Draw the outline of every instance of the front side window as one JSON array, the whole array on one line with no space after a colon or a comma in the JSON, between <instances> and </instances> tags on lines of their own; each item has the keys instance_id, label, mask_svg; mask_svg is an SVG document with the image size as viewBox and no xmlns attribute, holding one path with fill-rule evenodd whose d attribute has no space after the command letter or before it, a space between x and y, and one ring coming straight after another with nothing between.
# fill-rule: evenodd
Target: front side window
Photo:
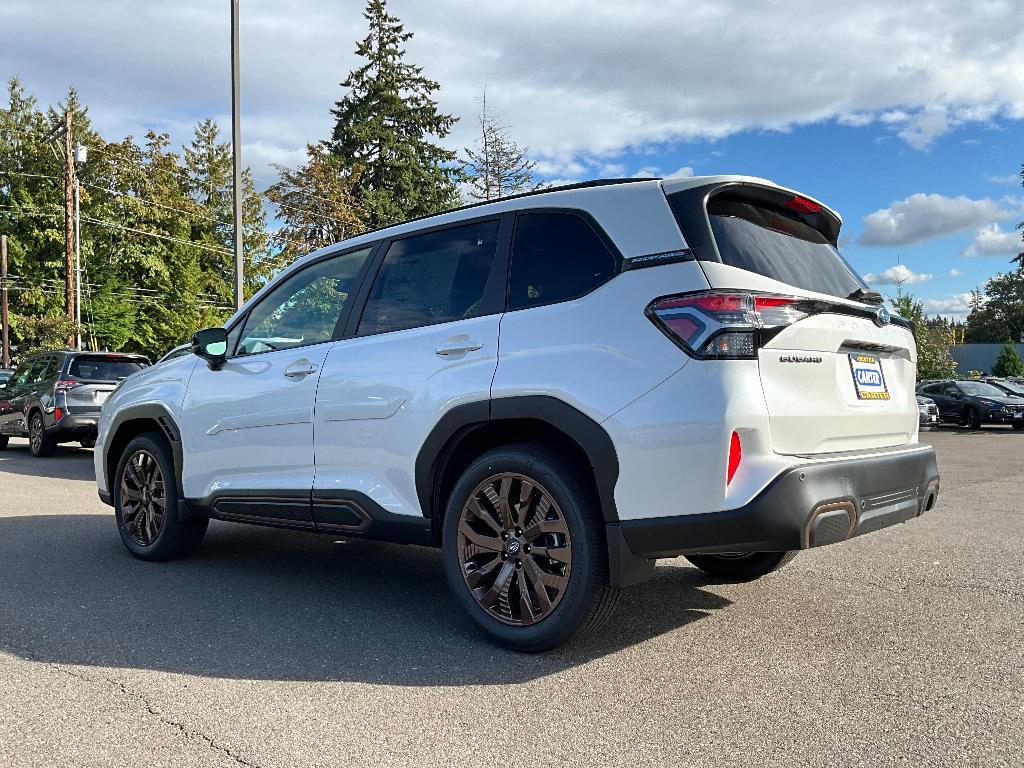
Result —
<instances>
[{"instance_id":1,"label":"front side window","mask_svg":"<svg viewBox=\"0 0 1024 768\"><path fill-rule=\"evenodd\" d=\"M8 387L12 389L23 386L34 380L32 377L34 371L41 370L40 366L44 364L43 360L38 358L27 361L19 367L11 377Z\"/></svg>"},{"instance_id":2,"label":"front side window","mask_svg":"<svg viewBox=\"0 0 1024 768\"><path fill-rule=\"evenodd\" d=\"M310 345L328 341L334 338L336 327L346 304L356 287L356 280L373 247L324 259L290 276L273 289L249 312L239 336L236 355L246 355Z\"/></svg>"},{"instance_id":3,"label":"front side window","mask_svg":"<svg viewBox=\"0 0 1024 768\"><path fill-rule=\"evenodd\" d=\"M610 279L615 273L617 265L615 257L586 220L575 214L564 212L521 213L517 219L513 248L509 292L509 310L520 309L578 298Z\"/></svg>"},{"instance_id":4,"label":"front side window","mask_svg":"<svg viewBox=\"0 0 1024 768\"><path fill-rule=\"evenodd\" d=\"M489 220L395 240L390 246L372 288L358 327L357 335L362 336L436 324L479 316L485 312L483 304L485 288L494 263L500 220Z\"/></svg>"}]
</instances>

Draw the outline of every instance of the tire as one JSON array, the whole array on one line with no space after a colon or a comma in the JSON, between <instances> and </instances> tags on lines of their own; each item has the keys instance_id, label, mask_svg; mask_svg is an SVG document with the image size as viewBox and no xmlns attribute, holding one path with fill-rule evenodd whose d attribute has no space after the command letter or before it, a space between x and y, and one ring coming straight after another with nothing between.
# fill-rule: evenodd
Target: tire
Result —
<instances>
[{"instance_id":1,"label":"tire","mask_svg":"<svg viewBox=\"0 0 1024 768\"><path fill-rule=\"evenodd\" d=\"M33 411L30 417L29 428L30 453L36 458L53 457L57 444L56 440L51 436L46 434L43 422L42 414L38 411Z\"/></svg>"},{"instance_id":2,"label":"tire","mask_svg":"<svg viewBox=\"0 0 1024 768\"><path fill-rule=\"evenodd\" d=\"M966 424L970 430L977 430L981 429L982 423L979 411L975 408L972 407L967 410L965 417Z\"/></svg>"},{"instance_id":3,"label":"tire","mask_svg":"<svg viewBox=\"0 0 1024 768\"><path fill-rule=\"evenodd\" d=\"M177 512L178 492L171 450L165 438L157 432L141 434L128 443L119 459L111 490L118 530L125 546L136 558L149 561L161 561L185 557L193 553L202 541L209 523L208 518L190 518L179 521ZM163 502L163 513L158 511Z\"/></svg>"},{"instance_id":4,"label":"tire","mask_svg":"<svg viewBox=\"0 0 1024 768\"><path fill-rule=\"evenodd\" d=\"M81 447L87 449L91 449L95 448L96 442L96 438L94 437L92 438L84 439L80 441Z\"/></svg>"},{"instance_id":5,"label":"tire","mask_svg":"<svg viewBox=\"0 0 1024 768\"><path fill-rule=\"evenodd\" d=\"M797 555L797 550L786 552L761 552L738 554L705 554L684 556L689 562L708 575L733 581L751 581L783 567Z\"/></svg>"},{"instance_id":6,"label":"tire","mask_svg":"<svg viewBox=\"0 0 1024 768\"><path fill-rule=\"evenodd\" d=\"M1013 422L1012 427L1015 431L1019 431L1024 430L1024 423L1014 423Z\"/></svg>"},{"instance_id":7,"label":"tire","mask_svg":"<svg viewBox=\"0 0 1024 768\"><path fill-rule=\"evenodd\" d=\"M9 436L0 436L0 451L7 449L9 441Z\"/></svg>"},{"instance_id":8,"label":"tire","mask_svg":"<svg viewBox=\"0 0 1024 768\"><path fill-rule=\"evenodd\" d=\"M605 537L597 497L584 471L549 448L530 444L512 444L489 451L473 462L457 481L449 497L442 528L442 546L445 571L456 600L476 625L495 643L517 651L540 652L594 631L611 615L620 591L609 586Z\"/></svg>"}]
</instances>

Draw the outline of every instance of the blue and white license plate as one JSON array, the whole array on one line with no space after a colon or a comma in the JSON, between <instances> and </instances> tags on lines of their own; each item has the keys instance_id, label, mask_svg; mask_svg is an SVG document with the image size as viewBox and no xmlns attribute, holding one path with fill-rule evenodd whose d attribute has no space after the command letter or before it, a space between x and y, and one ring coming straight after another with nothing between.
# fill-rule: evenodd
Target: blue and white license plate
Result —
<instances>
[{"instance_id":1,"label":"blue and white license plate","mask_svg":"<svg viewBox=\"0 0 1024 768\"><path fill-rule=\"evenodd\" d=\"M861 354L848 354L855 389L858 399L865 400L886 400L890 398L885 381L880 359L874 356Z\"/></svg>"}]
</instances>

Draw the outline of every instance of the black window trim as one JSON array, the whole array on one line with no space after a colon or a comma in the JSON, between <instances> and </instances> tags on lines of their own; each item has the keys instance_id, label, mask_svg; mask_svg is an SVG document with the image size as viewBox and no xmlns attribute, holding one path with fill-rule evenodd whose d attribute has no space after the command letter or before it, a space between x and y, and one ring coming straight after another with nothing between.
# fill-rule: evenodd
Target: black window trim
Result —
<instances>
[{"instance_id":1,"label":"black window trim","mask_svg":"<svg viewBox=\"0 0 1024 768\"><path fill-rule=\"evenodd\" d=\"M343 308L330 339L286 348L289 350L301 349L334 342L343 338L342 331L345 327L363 288L370 266L377 257L379 249L385 241L379 240L373 242L342 248L338 248L324 253L285 275L276 277L267 285L287 280L326 260L369 249L370 251L363 263L354 283L355 289ZM279 352L287 350L266 350L243 355L236 354L238 344L244 331L244 324L255 307L260 306L275 289L271 288L261 299L245 309L226 329L228 336L241 325L240 333L228 355L228 359L246 359L273 352Z\"/></svg>"},{"instance_id":2,"label":"black window trim","mask_svg":"<svg viewBox=\"0 0 1024 768\"><path fill-rule=\"evenodd\" d=\"M372 255L373 263L371 273L363 282L353 304L353 310L349 315L341 339L365 338L455 322L462 322L462 318L435 322L403 329L384 331L357 336L358 327L366 307L372 287L378 276L391 245L397 241L457 228L493 221L499 221L499 228L494 259L490 273L485 283L480 314L468 319L475 319L503 313L506 309L505 304L509 258L515 212L504 212L462 219L406 232L382 240L378 251Z\"/></svg>"},{"instance_id":3,"label":"black window trim","mask_svg":"<svg viewBox=\"0 0 1024 768\"><path fill-rule=\"evenodd\" d=\"M510 239L508 261L505 285L505 312L518 312L578 300L592 293L628 269L627 263L617 246L593 215L585 209L561 206L537 206L515 210L515 225ZM513 309L510 304L512 254L511 249L515 242L515 233L521 216L537 213L556 213L573 215L583 220L606 247L613 258L614 266L609 276L604 280L577 295L539 303Z\"/></svg>"}]
</instances>

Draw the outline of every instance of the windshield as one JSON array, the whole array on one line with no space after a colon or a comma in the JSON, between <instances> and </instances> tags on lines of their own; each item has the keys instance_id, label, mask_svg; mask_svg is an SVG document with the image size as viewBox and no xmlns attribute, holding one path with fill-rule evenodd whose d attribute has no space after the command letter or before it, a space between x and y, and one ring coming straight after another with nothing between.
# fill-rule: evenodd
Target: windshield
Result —
<instances>
[{"instance_id":1,"label":"windshield","mask_svg":"<svg viewBox=\"0 0 1024 768\"><path fill-rule=\"evenodd\" d=\"M78 356L72 362L69 369L69 376L79 379L90 381L116 381L127 377L145 367L141 361L120 357L92 356Z\"/></svg>"},{"instance_id":2,"label":"windshield","mask_svg":"<svg viewBox=\"0 0 1024 768\"><path fill-rule=\"evenodd\" d=\"M959 383L959 388L967 394L972 396L989 397L1003 397L1007 394L993 385L983 382L968 381Z\"/></svg>"},{"instance_id":3,"label":"windshield","mask_svg":"<svg viewBox=\"0 0 1024 768\"><path fill-rule=\"evenodd\" d=\"M712 198L707 205L708 216L722 262L800 288L843 298L849 297L859 289L867 291L867 286L822 233L802 220L775 208L722 195Z\"/></svg>"},{"instance_id":4,"label":"windshield","mask_svg":"<svg viewBox=\"0 0 1024 768\"><path fill-rule=\"evenodd\" d=\"M1004 391L1015 395L1024 396L1024 387L1014 383L1006 381L1000 381L999 383L993 385ZM0 378L2 378L1 374Z\"/></svg>"}]
</instances>

